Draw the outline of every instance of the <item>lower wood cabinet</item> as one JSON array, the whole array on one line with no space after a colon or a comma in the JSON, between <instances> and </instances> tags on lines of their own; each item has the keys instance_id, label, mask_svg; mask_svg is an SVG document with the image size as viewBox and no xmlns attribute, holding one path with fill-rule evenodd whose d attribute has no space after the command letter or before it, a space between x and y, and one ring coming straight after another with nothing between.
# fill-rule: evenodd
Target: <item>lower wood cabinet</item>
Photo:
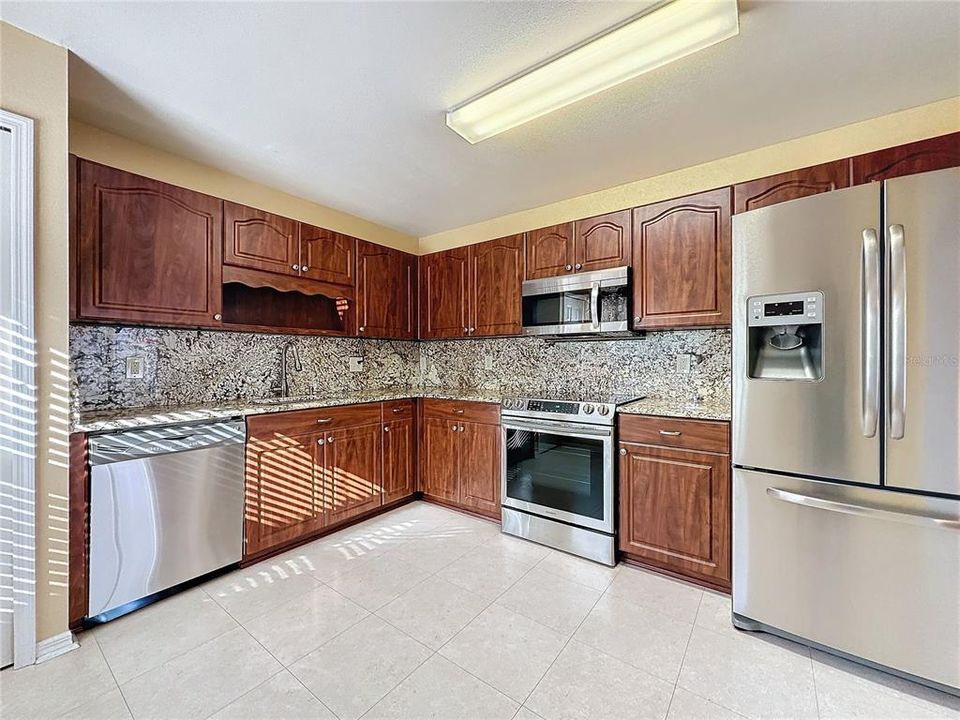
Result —
<instances>
[{"instance_id":1,"label":"lower wood cabinet","mask_svg":"<svg viewBox=\"0 0 960 720\"><path fill-rule=\"evenodd\" d=\"M387 504L412 495L416 489L416 449L417 443L415 407L414 400L383 402L383 450L382 503Z\"/></svg>"},{"instance_id":2,"label":"lower wood cabinet","mask_svg":"<svg viewBox=\"0 0 960 720\"><path fill-rule=\"evenodd\" d=\"M421 489L425 496L498 519L500 515L501 455L501 432L499 424L499 406L487 403L465 403L456 401L423 400L421 443Z\"/></svg>"},{"instance_id":3,"label":"lower wood cabinet","mask_svg":"<svg viewBox=\"0 0 960 720\"><path fill-rule=\"evenodd\" d=\"M327 434L324 442L318 441L318 446L323 448L324 456L321 472L324 509L327 524L337 524L381 506L382 452L382 426L378 423L332 431Z\"/></svg>"},{"instance_id":4,"label":"lower wood cabinet","mask_svg":"<svg viewBox=\"0 0 960 720\"><path fill-rule=\"evenodd\" d=\"M725 422L682 420L625 415L620 417L619 470L619 515L618 547L627 559L684 576L714 587L729 589L731 576L731 488L729 442L729 424Z\"/></svg>"}]
</instances>

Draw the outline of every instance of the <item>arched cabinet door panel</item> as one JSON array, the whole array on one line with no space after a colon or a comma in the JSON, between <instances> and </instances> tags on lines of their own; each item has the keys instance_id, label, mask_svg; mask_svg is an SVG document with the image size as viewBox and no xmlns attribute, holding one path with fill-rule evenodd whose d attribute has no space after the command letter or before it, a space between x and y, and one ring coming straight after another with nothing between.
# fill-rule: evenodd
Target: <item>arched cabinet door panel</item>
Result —
<instances>
[{"instance_id":1,"label":"arched cabinet door panel","mask_svg":"<svg viewBox=\"0 0 960 720\"><path fill-rule=\"evenodd\" d=\"M564 223L527 232L526 245L526 266L525 279L532 279L557 276L573 272L574 261L573 223Z\"/></svg>"},{"instance_id":2,"label":"arched cabinet door panel","mask_svg":"<svg viewBox=\"0 0 960 720\"><path fill-rule=\"evenodd\" d=\"M354 284L357 243L356 238L330 230L299 222L299 263L301 276L312 279L334 284L349 286Z\"/></svg>"},{"instance_id":3,"label":"arched cabinet door panel","mask_svg":"<svg viewBox=\"0 0 960 720\"><path fill-rule=\"evenodd\" d=\"M630 265L632 256L631 231L631 212L630 209L577 221L575 225L575 271L584 272Z\"/></svg>"},{"instance_id":4,"label":"arched cabinet door panel","mask_svg":"<svg viewBox=\"0 0 960 720\"><path fill-rule=\"evenodd\" d=\"M288 275L299 276L298 230L296 221L225 200L224 205L224 263L236 266Z\"/></svg>"},{"instance_id":5,"label":"arched cabinet door panel","mask_svg":"<svg viewBox=\"0 0 960 720\"><path fill-rule=\"evenodd\" d=\"M850 183L850 160L840 160L737 184L734 188L734 213L740 213L799 198L848 187Z\"/></svg>"}]
</instances>

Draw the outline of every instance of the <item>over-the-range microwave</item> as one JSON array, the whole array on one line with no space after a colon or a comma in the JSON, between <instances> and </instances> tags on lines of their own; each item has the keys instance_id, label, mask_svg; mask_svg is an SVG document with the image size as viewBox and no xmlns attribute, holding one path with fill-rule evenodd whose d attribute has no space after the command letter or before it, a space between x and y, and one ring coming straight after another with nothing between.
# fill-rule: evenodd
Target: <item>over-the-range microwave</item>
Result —
<instances>
[{"instance_id":1,"label":"over-the-range microwave","mask_svg":"<svg viewBox=\"0 0 960 720\"><path fill-rule=\"evenodd\" d=\"M524 335L558 336L569 335L629 335L629 266L525 281L522 286L522 329Z\"/></svg>"}]
</instances>

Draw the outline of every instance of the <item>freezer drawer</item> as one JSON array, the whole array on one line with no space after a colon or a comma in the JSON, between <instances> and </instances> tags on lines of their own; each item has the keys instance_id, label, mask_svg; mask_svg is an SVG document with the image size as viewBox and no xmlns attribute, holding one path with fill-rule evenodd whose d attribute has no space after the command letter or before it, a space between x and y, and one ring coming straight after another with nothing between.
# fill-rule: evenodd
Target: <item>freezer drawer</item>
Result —
<instances>
[{"instance_id":1,"label":"freezer drawer","mask_svg":"<svg viewBox=\"0 0 960 720\"><path fill-rule=\"evenodd\" d=\"M786 477L734 468L734 520L733 613L862 659L960 690L960 502Z\"/></svg>"},{"instance_id":2,"label":"freezer drawer","mask_svg":"<svg viewBox=\"0 0 960 720\"><path fill-rule=\"evenodd\" d=\"M243 446L242 442L92 466L91 472L89 618L239 561L242 555L243 533Z\"/></svg>"}]
</instances>

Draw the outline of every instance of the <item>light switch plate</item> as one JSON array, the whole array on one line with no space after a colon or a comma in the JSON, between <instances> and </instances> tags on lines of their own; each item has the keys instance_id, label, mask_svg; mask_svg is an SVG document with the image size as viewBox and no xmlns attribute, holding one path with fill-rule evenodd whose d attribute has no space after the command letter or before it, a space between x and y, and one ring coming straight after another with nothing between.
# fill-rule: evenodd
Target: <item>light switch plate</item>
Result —
<instances>
[{"instance_id":1,"label":"light switch plate","mask_svg":"<svg viewBox=\"0 0 960 720\"><path fill-rule=\"evenodd\" d=\"M362 372L364 362L363 357L349 357L348 360L349 371L353 373Z\"/></svg>"},{"instance_id":2,"label":"light switch plate","mask_svg":"<svg viewBox=\"0 0 960 720\"><path fill-rule=\"evenodd\" d=\"M682 374L686 374L691 372L691 365L692 355L687 353L681 353L676 356L676 372Z\"/></svg>"},{"instance_id":3,"label":"light switch plate","mask_svg":"<svg viewBox=\"0 0 960 720\"><path fill-rule=\"evenodd\" d=\"M127 356L125 360L125 377L128 379L143 379L145 370L145 361L143 356L137 355Z\"/></svg>"},{"instance_id":4,"label":"light switch plate","mask_svg":"<svg viewBox=\"0 0 960 720\"><path fill-rule=\"evenodd\" d=\"M484 358L484 369L489 371L494 369L494 358L490 355L486 355Z\"/></svg>"}]
</instances>

